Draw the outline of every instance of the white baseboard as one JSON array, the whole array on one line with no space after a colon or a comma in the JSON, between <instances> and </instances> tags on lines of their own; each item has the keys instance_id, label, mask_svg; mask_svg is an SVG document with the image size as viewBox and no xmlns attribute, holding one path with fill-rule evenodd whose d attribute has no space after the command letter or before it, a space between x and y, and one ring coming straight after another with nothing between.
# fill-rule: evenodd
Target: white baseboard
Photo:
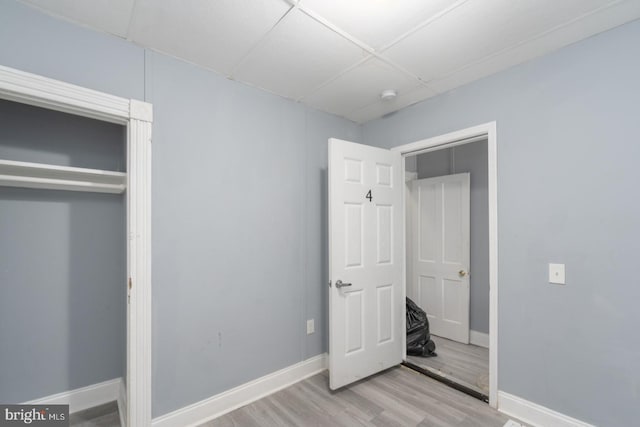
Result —
<instances>
[{"instance_id":1,"label":"white baseboard","mask_svg":"<svg viewBox=\"0 0 640 427\"><path fill-rule=\"evenodd\" d=\"M470 343L474 345L486 348L489 348L489 344L490 342L489 338L489 334L484 333L472 330L470 330L470 334L469 339L470 339Z\"/></svg>"},{"instance_id":2,"label":"white baseboard","mask_svg":"<svg viewBox=\"0 0 640 427\"><path fill-rule=\"evenodd\" d=\"M121 378L111 380L81 388L48 396L27 402L24 404L62 404L69 405L69 412L73 413L118 400L120 390Z\"/></svg>"},{"instance_id":3,"label":"white baseboard","mask_svg":"<svg viewBox=\"0 0 640 427\"><path fill-rule=\"evenodd\" d=\"M125 382L123 379L120 383L119 392L118 396L117 401L118 410L120 418L120 423L122 427L127 427L126 421L127 411L126 413L127 406L126 387Z\"/></svg>"},{"instance_id":4,"label":"white baseboard","mask_svg":"<svg viewBox=\"0 0 640 427\"><path fill-rule=\"evenodd\" d=\"M586 423L550 409L502 391L498 391L498 410L533 426L546 427L550 426L557 427L594 427L593 425Z\"/></svg>"},{"instance_id":5,"label":"white baseboard","mask_svg":"<svg viewBox=\"0 0 640 427\"><path fill-rule=\"evenodd\" d=\"M257 400L325 370L327 365L327 354L321 354L244 384L201 401L156 418L152 420L152 427L182 427L198 425L253 402Z\"/></svg>"}]
</instances>

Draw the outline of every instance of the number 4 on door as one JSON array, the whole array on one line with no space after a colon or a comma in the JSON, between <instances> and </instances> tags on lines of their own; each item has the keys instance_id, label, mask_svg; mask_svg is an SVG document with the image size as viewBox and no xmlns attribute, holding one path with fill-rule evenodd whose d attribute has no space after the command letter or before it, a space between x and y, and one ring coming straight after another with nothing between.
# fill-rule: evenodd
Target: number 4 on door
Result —
<instances>
[{"instance_id":1,"label":"number 4 on door","mask_svg":"<svg viewBox=\"0 0 640 427\"><path fill-rule=\"evenodd\" d=\"M371 190L369 190L365 197L366 198L371 202L372 202L372 195Z\"/></svg>"}]
</instances>

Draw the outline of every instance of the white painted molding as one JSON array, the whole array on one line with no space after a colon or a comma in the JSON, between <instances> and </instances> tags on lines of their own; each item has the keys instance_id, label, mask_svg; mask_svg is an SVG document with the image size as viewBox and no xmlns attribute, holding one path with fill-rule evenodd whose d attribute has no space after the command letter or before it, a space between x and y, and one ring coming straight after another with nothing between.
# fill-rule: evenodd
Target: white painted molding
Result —
<instances>
[{"instance_id":1,"label":"white painted molding","mask_svg":"<svg viewBox=\"0 0 640 427\"><path fill-rule=\"evenodd\" d=\"M45 108L122 124L126 124L130 116L130 100L41 76L3 66L0 66L0 98Z\"/></svg>"},{"instance_id":2,"label":"white painted molding","mask_svg":"<svg viewBox=\"0 0 640 427\"><path fill-rule=\"evenodd\" d=\"M327 366L327 353L306 360L226 391L209 398L154 419L152 423L153 427L185 427L198 425L253 402L325 370Z\"/></svg>"},{"instance_id":3,"label":"white painted molding","mask_svg":"<svg viewBox=\"0 0 640 427\"><path fill-rule=\"evenodd\" d=\"M584 422L521 398L502 391L498 391L498 410L506 414L533 426L546 427L552 426L555 427L595 427L592 425Z\"/></svg>"},{"instance_id":4,"label":"white painted molding","mask_svg":"<svg viewBox=\"0 0 640 427\"><path fill-rule=\"evenodd\" d=\"M495 122L491 122L433 137L394 147L390 149L394 151L400 151L404 157L409 154L413 155L434 150L434 149L447 148L485 139L491 131L491 126L495 127Z\"/></svg>"},{"instance_id":5,"label":"white painted molding","mask_svg":"<svg viewBox=\"0 0 640 427\"><path fill-rule=\"evenodd\" d=\"M126 392L126 383L124 380L120 382L119 392L118 396L117 403L120 419L120 424L122 427L127 426L126 421L126 413L127 415L126 406L127 399Z\"/></svg>"},{"instance_id":6,"label":"white painted molding","mask_svg":"<svg viewBox=\"0 0 640 427\"><path fill-rule=\"evenodd\" d=\"M152 391L151 368L151 322L151 195L151 138L152 124L146 121L131 119L128 128L127 216L128 279L127 290L129 303L127 313L127 346L128 350L126 383L127 398L126 419L130 427L147 427L151 425L151 395Z\"/></svg>"},{"instance_id":7,"label":"white painted molding","mask_svg":"<svg viewBox=\"0 0 640 427\"><path fill-rule=\"evenodd\" d=\"M484 333L472 330L470 330L470 343L474 345L486 348L490 348L490 338L489 334Z\"/></svg>"},{"instance_id":8,"label":"white painted molding","mask_svg":"<svg viewBox=\"0 0 640 427\"><path fill-rule=\"evenodd\" d=\"M137 100L132 99L130 102L130 118L132 119L149 122L153 122L153 111L152 104L145 102Z\"/></svg>"},{"instance_id":9,"label":"white painted molding","mask_svg":"<svg viewBox=\"0 0 640 427\"><path fill-rule=\"evenodd\" d=\"M489 356L489 403L493 408L497 408L498 402L498 363L499 357L498 348L499 331L498 318L499 309L498 250L498 200L497 177L497 125L495 121L483 125L486 129L487 134L488 164L489 232L489 265L490 303L490 318L489 333L490 337Z\"/></svg>"},{"instance_id":10,"label":"white painted molding","mask_svg":"<svg viewBox=\"0 0 640 427\"><path fill-rule=\"evenodd\" d=\"M52 395L26 402L25 404L37 405L42 404L60 404L69 405L69 412L73 413L111 402L117 401L122 381L121 377L111 380L80 388Z\"/></svg>"}]
</instances>

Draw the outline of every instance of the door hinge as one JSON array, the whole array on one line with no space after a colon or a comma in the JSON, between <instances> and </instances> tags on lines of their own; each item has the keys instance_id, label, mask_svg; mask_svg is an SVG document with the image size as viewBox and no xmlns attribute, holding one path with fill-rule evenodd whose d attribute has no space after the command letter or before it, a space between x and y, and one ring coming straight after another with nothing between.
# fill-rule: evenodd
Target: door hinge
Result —
<instances>
[{"instance_id":1,"label":"door hinge","mask_svg":"<svg viewBox=\"0 0 640 427\"><path fill-rule=\"evenodd\" d=\"M332 286L332 282L333 281L329 280L328 284L331 289Z\"/></svg>"},{"instance_id":2,"label":"door hinge","mask_svg":"<svg viewBox=\"0 0 640 427\"><path fill-rule=\"evenodd\" d=\"M131 290L132 288L132 281L131 277L129 277L128 282L128 289Z\"/></svg>"}]
</instances>

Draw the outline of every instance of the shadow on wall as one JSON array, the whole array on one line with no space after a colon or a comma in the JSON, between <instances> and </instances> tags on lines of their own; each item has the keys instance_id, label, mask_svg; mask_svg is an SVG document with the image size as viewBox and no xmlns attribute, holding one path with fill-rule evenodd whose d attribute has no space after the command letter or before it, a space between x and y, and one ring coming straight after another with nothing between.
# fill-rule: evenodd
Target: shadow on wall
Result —
<instances>
[{"instance_id":1,"label":"shadow on wall","mask_svg":"<svg viewBox=\"0 0 640 427\"><path fill-rule=\"evenodd\" d=\"M100 121L10 101L0 100L0 122L4 123L0 135L0 159L109 170L122 172L126 171L125 153L127 136L125 126Z\"/></svg>"},{"instance_id":2,"label":"shadow on wall","mask_svg":"<svg viewBox=\"0 0 640 427\"><path fill-rule=\"evenodd\" d=\"M320 191L321 199L321 206L324 207L321 214L322 226L322 246L321 256L322 276L321 285L323 289L321 304L324 322L323 345L327 352L329 351L329 313L327 284L329 280L329 255L328 238L329 234L328 213L328 169L325 168L320 171L321 179L321 187Z\"/></svg>"}]
</instances>

